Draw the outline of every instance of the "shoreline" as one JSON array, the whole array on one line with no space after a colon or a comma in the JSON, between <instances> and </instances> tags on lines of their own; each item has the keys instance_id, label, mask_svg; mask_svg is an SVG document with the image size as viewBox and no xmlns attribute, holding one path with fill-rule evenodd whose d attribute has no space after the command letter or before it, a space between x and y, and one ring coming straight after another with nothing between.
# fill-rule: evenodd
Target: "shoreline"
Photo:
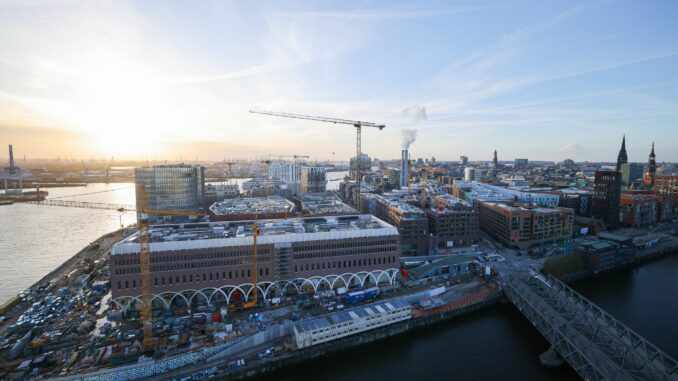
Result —
<instances>
[{"instance_id":1,"label":"shoreline","mask_svg":"<svg viewBox=\"0 0 678 381\"><path fill-rule=\"evenodd\" d=\"M95 260L100 258L110 251L110 246L122 238L123 229L120 229L104 234L90 243L51 271L23 290L34 290L37 296L42 296L46 291L38 291L40 287L48 283L54 284L54 289L62 287L67 280L66 276L71 272L78 269L76 268L79 263L86 259ZM0 332L4 332L29 306L23 305L24 299L18 305L5 314L7 318L0 326ZM13 298L12 298L1 303L5 303Z\"/></svg>"}]
</instances>

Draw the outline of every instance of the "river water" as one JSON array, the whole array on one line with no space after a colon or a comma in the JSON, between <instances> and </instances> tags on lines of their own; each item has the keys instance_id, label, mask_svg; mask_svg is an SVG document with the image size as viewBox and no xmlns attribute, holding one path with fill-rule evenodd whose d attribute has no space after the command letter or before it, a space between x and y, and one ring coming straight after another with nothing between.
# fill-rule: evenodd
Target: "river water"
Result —
<instances>
[{"instance_id":1,"label":"river water","mask_svg":"<svg viewBox=\"0 0 678 381\"><path fill-rule=\"evenodd\" d=\"M128 225L135 221L134 213L121 214L116 211L45 206L16 203L12 205L0 206L0 304L30 286L100 236L119 228L121 224ZM49 192L48 198L55 198L69 200L131 205L135 203L134 185L129 183L97 183L76 187L43 188ZM328 181L327 186L328 190L337 190L340 181L348 172L327 172ZM239 185L248 179L231 179Z\"/></svg>"},{"instance_id":2,"label":"river water","mask_svg":"<svg viewBox=\"0 0 678 381\"><path fill-rule=\"evenodd\" d=\"M547 370L540 366L537 356L548 348L548 344L512 305L498 305L464 317L366 346L345 353L303 364L275 375L280 380L320 379L325 381L403 379L450 380L569 380L578 378L571 369ZM15 204L0 207L0 302L5 300L31 285L96 238L120 227L120 213L113 211ZM678 330L675 325L675 318L678 314L678 256L674 255L643 266L575 284L574 288L675 358L678 357ZM50 198L69 196L63 199L111 203L134 204L134 190L132 184L90 184L86 187L49 188ZM134 222L134 214L122 214L122 224ZM331 173L330 178L341 177L346 173ZM339 181L328 182L328 187L335 188Z\"/></svg>"}]
</instances>

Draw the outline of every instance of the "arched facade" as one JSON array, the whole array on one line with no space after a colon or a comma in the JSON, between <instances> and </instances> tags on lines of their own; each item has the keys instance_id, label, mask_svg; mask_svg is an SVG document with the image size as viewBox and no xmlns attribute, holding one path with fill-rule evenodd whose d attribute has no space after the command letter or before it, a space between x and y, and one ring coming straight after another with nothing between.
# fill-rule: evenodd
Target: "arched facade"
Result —
<instances>
[{"instance_id":1,"label":"arched facade","mask_svg":"<svg viewBox=\"0 0 678 381\"><path fill-rule=\"evenodd\" d=\"M341 287L359 286L364 287L369 285L374 286L385 283L391 285L395 284L398 269L393 268L385 270L375 270L370 272L346 273L336 275L316 276L309 278L297 278L289 280L273 282L261 282L257 284L257 294L265 299L291 292L300 292L305 288L312 289L314 293L321 289L335 289ZM244 283L237 285L226 285L216 288L206 288L198 290L189 289L178 292L167 291L159 294L154 294L152 299L155 306L159 305L166 309L179 304L189 306L195 303L204 302L208 307L221 302L230 303L238 292L243 301L249 301L252 296L253 283ZM143 303L139 297L123 296L111 300L118 308L125 312L135 303Z\"/></svg>"}]
</instances>

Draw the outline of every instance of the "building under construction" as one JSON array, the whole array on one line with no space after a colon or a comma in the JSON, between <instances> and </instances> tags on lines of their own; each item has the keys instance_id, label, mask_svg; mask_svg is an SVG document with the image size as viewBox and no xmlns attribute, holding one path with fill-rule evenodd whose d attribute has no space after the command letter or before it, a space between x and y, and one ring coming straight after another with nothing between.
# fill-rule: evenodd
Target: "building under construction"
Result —
<instances>
[{"instance_id":1,"label":"building under construction","mask_svg":"<svg viewBox=\"0 0 678 381\"><path fill-rule=\"evenodd\" d=\"M341 201L339 197L334 194L328 193L322 193L320 194L306 194L298 196L293 199L296 204L303 215L307 216L314 215L312 216L345 215L355 214L358 212L355 209ZM367 215L372 213L363 213Z\"/></svg>"},{"instance_id":2,"label":"building under construction","mask_svg":"<svg viewBox=\"0 0 678 381\"><path fill-rule=\"evenodd\" d=\"M478 211L468 202L449 195L440 195L433 198L433 205L425 210L428 220L429 231L433 237L435 246L439 249L450 248L456 246L467 246L477 242L480 238L479 221Z\"/></svg>"},{"instance_id":3,"label":"building under construction","mask_svg":"<svg viewBox=\"0 0 678 381\"><path fill-rule=\"evenodd\" d=\"M396 228L370 215L353 215L348 216L301 218L258 221L260 234L257 240L257 288L264 299L289 287L299 289L306 286L316 289L320 287L332 288L344 286L387 283L392 284L398 271L400 255L399 244L400 237ZM155 225L149 228L152 278L154 299L168 307L175 301L190 303L202 293L197 290L212 289L209 301L202 292L206 304L233 300L234 294L246 299L251 293L253 280L253 221L233 221L228 222L194 223ZM139 278L139 234L135 233L112 247L110 264L112 297L120 306L126 306L141 294Z\"/></svg>"},{"instance_id":4,"label":"building under construction","mask_svg":"<svg viewBox=\"0 0 678 381\"><path fill-rule=\"evenodd\" d=\"M272 196L268 197L241 198L233 199L227 199L223 201L212 204L209 209L210 221L227 221L250 220L257 218L266 219L271 219L286 218L293 215L295 205L290 201L280 196Z\"/></svg>"}]
</instances>

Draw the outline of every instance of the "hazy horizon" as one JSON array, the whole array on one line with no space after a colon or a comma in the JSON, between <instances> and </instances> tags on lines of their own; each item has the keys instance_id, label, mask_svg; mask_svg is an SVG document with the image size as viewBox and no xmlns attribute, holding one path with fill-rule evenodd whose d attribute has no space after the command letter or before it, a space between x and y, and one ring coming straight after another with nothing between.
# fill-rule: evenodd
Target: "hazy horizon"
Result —
<instances>
[{"instance_id":1,"label":"hazy horizon","mask_svg":"<svg viewBox=\"0 0 678 381\"><path fill-rule=\"evenodd\" d=\"M308 155L318 160L345 161L355 154L355 130L350 127L248 114L252 108L386 123L385 130L363 129L363 151L374 158L398 159L402 129L417 129L418 135L410 150L413 157L455 160L463 154L473 161L490 161L495 148L502 162L524 157L533 160L614 162L624 134L630 162L646 162L653 141L658 162L678 162L678 82L677 3L617 1L573 2L378 2L341 3L331 2L80 2L65 0L44 2L0 0L0 157L6 157L7 144L14 144L16 158L96 157L142 160L215 160L263 156L269 153Z\"/></svg>"}]
</instances>

